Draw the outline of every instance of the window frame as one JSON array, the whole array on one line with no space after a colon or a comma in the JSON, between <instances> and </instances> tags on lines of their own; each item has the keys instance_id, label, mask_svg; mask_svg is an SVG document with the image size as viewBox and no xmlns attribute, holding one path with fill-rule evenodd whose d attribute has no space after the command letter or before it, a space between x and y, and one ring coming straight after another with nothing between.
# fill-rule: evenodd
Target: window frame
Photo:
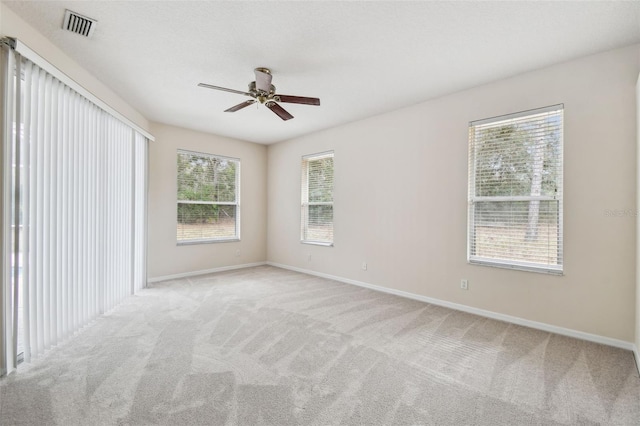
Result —
<instances>
[{"instance_id":1,"label":"window frame","mask_svg":"<svg viewBox=\"0 0 640 426\"><path fill-rule=\"evenodd\" d=\"M564 231L563 227L564 155L564 104L558 104L469 122L468 147L469 151L468 184L468 205L467 212L468 216L467 239L467 262L471 264L526 271L560 275L564 275ZM472 129L476 126L507 121L547 113L559 110L560 120L560 133L558 163L559 170L555 195L525 196L476 196L476 165L477 157L474 152L478 147L472 135ZM558 201L557 218L557 253L558 265L552 265L522 260L498 259L473 254L472 235L475 240L475 217L474 204L480 202L492 202L537 201Z\"/></svg>"},{"instance_id":2,"label":"window frame","mask_svg":"<svg viewBox=\"0 0 640 426\"><path fill-rule=\"evenodd\" d=\"M176 160L180 154L190 155L220 159L236 163L235 176L235 202L221 201L209 201L181 200L177 199L179 186L176 187L176 245L180 246L185 245L207 244L216 243L237 242L241 240L241 204L240 200L241 194L241 160L238 158L184 149L177 149ZM179 204L219 205L231 205L235 206L235 235L230 237L212 237L184 240L178 239L177 228L179 224L178 211ZM176 184L178 184L179 180L177 168L176 171Z\"/></svg>"},{"instance_id":3,"label":"window frame","mask_svg":"<svg viewBox=\"0 0 640 426\"><path fill-rule=\"evenodd\" d=\"M331 205L332 209L332 216L331 221L332 235L333 238L334 223L334 210L333 212L334 202L333 191L335 187L335 152L332 150L315 153L302 156L301 165L301 207L300 220L301 228L300 243L305 244L334 247L334 238L330 241L305 238L307 235L309 221L308 208L311 206ZM310 161L325 159L326 158L332 158L334 165L334 176L332 179L332 200L329 202L309 202L308 198L309 192L309 167L308 165Z\"/></svg>"}]
</instances>

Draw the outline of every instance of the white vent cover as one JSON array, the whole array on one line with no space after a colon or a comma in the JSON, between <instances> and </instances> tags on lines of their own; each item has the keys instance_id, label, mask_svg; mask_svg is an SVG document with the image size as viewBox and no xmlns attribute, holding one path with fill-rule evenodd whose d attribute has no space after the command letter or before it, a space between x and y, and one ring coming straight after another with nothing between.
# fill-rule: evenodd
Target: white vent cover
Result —
<instances>
[{"instance_id":1,"label":"white vent cover","mask_svg":"<svg viewBox=\"0 0 640 426\"><path fill-rule=\"evenodd\" d=\"M90 37L93 33L97 24L96 20L83 16L75 12L68 10L66 10L62 29L68 31L87 37Z\"/></svg>"}]
</instances>

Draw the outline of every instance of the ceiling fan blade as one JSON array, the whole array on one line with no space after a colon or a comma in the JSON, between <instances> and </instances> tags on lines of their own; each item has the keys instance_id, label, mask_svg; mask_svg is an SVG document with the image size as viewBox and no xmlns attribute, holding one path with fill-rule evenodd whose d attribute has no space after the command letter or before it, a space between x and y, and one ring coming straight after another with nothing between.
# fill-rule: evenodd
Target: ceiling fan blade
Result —
<instances>
[{"instance_id":1,"label":"ceiling fan blade","mask_svg":"<svg viewBox=\"0 0 640 426\"><path fill-rule=\"evenodd\" d=\"M224 112L235 112L246 107L255 103L257 101L255 100L248 100L225 110Z\"/></svg>"},{"instance_id":2,"label":"ceiling fan blade","mask_svg":"<svg viewBox=\"0 0 640 426\"><path fill-rule=\"evenodd\" d=\"M293 103L320 106L320 98L304 97L298 96L282 95L278 94L274 96L278 98L282 102L289 103Z\"/></svg>"},{"instance_id":3,"label":"ceiling fan blade","mask_svg":"<svg viewBox=\"0 0 640 426\"><path fill-rule=\"evenodd\" d=\"M263 68L257 68L254 70L256 78L256 88L261 91L269 93L271 86L272 76L270 70Z\"/></svg>"},{"instance_id":4,"label":"ceiling fan blade","mask_svg":"<svg viewBox=\"0 0 640 426\"><path fill-rule=\"evenodd\" d=\"M270 109L283 120L288 120L294 118L294 117L278 104L272 101L265 103L265 107L266 106Z\"/></svg>"},{"instance_id":5,"label":"ceiling fan blade","mask_svg":"<svg viewBox=\"0 0 640 426\"><path fill-rule=\"evenodd\" d=\"M198 86L201 87L217 90L233 93L239 94L252 97L254 96L250 93L231 89L215 86L203 83L199 83Z\"/></svg>"}]
</instances>

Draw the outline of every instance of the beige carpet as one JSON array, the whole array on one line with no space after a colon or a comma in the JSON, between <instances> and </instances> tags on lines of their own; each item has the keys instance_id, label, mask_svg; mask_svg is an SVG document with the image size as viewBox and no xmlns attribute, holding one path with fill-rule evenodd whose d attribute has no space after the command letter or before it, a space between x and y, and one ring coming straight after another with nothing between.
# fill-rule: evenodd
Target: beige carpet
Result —
<instances>
[{"instance_id":1,"label":"beige carpet","mask_svg":"<svg viewBox=\"0 0 640 426\"><path fill-rule=\"evenodd\" d=\"M451 425L519 425L587 424L640 425L640 382L630 352L522 327L272 267L266 266L156 284L134 297L34 363L0 381L0 424L118 425L183 424L363 425L416 424Z\"/></svg>"}]
</instances>

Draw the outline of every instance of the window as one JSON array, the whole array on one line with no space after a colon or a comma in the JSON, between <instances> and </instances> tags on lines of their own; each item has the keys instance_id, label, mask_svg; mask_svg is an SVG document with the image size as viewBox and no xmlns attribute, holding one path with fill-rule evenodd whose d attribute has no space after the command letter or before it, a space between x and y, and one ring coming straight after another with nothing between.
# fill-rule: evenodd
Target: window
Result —
<instances>
[{"instance_id":1,"label":"window","mask_svg":"<svg viewBox=\"0 0 640 426\"><path fill-rule=\"evenodd\" d=\"M301 239L303 243L333 245L333 195L334 155L333 151L302 157L301 191L302 195L301 212Z\"/></svg>"},{"instance_id":2,"label":"window","mask_svg":"<svg viewBox=\"0 0 640 426\"><path fill-rule=\"evenodd\" d=\"M563 105L550 107L473 122L469 124L469 199L468 262L520 269L540 271L561 274L563 269L562 237L563 197L562 179L563 173Z\"/></svg>"},{"instance_id":3,"label":"window","mask_svg":"<svg viewBox=\"0 0 640 426\"><path fill-rule=\"evenodd\" d=\"M200 153L179 150L177 158L177 178L178 182L177 205L177 236L178 244L186 244L225 241L236 241L240 239L239 224L239 183L240 161L236 159Z\"/></svg>"}]
</instances>

